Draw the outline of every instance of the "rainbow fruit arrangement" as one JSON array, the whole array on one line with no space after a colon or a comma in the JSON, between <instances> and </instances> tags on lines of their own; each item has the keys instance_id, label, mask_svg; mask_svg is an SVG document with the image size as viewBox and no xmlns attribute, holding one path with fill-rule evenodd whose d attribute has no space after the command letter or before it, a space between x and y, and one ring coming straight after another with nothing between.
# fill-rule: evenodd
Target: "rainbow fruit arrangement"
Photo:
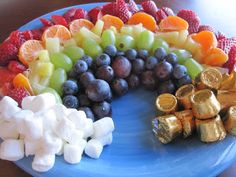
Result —
<instances>
[{"instance_id":1,"label":"rainbow fruit arrangement","mask_svg":"<svg viewBox=\"0 0 236 177\"><path fill-rule=\"evenodd\" d=\"M96 7L88 12L83 9L70 9L63 15L54 15L49 19L40 19L43 26L39 29L24 31L15 31L0 45L0 81L1 95L13 98L23 108L22 99L51 92L58 104L63 103L67 108L85 111L86 117L96 120L106 117L110 117L112 113L111 103L113 96L121 96L127 93L129 89L133 89L141 85L150 90L156 90L158 95L165 93L174 93L180 87L191 83L203 70L206 65L219 68L230 73L234 70L236 59L236 38L228 38L208 25L200 25L200 19L196 13L190 10L181 10L175 15L173 11L167 7L158 8L154 2L149 0L141 3L142 9L138 8L135 2L131 0L127 3L123 0L116 0L116 2L106 4L101 7Z\"/></svg>"}]
</instances>

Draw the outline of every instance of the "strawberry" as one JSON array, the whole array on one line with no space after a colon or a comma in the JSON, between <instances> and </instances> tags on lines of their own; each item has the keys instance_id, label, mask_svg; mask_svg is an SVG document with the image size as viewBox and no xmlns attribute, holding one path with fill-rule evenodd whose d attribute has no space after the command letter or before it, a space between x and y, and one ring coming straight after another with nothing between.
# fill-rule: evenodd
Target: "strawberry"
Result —
<instances>
[{"instance_id":1,"label":"strawberry","mask_svg":"<svg viewBox=\"0 0 236 177\"><path fill-rule=\"evenodd\" d=\"M34 38L33 34L31 30L27 30L27 31L22 32L22 34L24 38L26 41L29 40L34 39Z\"/></svg>"},{"instance_id":2,"label":"strawberry","mask_svg":"<svg viewBox=\"0 0 236 177\"><path fill-rule=\"evenodd\" d=\"M115 15L118 17L125 23L128 21L131 16L131 13L128 8L124 0L116 0L116 2Z\"/></svg>"},{"instance_id":3,"label":"strawberry","mask_svg":"<svg viewBox=\"0 0 236 177\"><path fill-rule=\"evenodd\" d=\"M9 37L9 41L19 49L20 47L26 40L24 37L23 33L18 30L11 32L10 36Z\"/></svg>"},{"instance_id":4,"label":"strawberry","mask_svg":"<svg viewBox=\"0 0 236 177\"><path fill-rule=\"evenodd\" d=\"M73 20L78 19L87 19L88 18L88 14L86 10L80 8L76 10L74 16L73 15Z\"/></svg>"},{"instance_id":5,"label":"strawberry","mask_svg":"<svg viewBox=\"0 0 236 177\"><path fill-rule=\"evenodd\" d=\"M44 18L40 18L40 20L44 27L49 27L54 25L54 23L49 20Z\"/></svg>"},{"instance_id":6,"label":"strawberry","mask_svg":"<svg viewBox=\"0 0 236 177\"><path fill-rule=\"evenodd\" d=\"M14 78L16 74L10 71L6 68L0 68L0 87L1 87L5 84L3 83L11 82Z\"/></svg>"},{"instance_id":7,"label":"strawberry","mask_svg":"<svg viewBox=\"0 0 236 177\"><path fill-rule=\"evenodd\" d=\"M17 47L8 40L4 41L0 46L0 65L6 65L10 60L17 59L18 50ZM0 76L2 77L1 74Z\"/></svg>"},{"instance_id":8,"label":"strawberry","mask_svg":"<svg viewBox=\"0 0 236 177\"><path fill-rule=\"evenodd\" d=\"M181 10L177 13L177 17L178 16L182 18L187 21L189 25L189 29L188 30L190 34L198 32L199 24L200 26L200 19L197 14L193 11L191 10L183 9Z\"/></svg>"},{"instance_id":9,"label":"strawberry","mask_svg":"<svg viewBox=\"0 0 236 177\"><path fill-rule=\"evenodd\" d=\"M153 16L154 18L156 15L156 13L158 9L154 1L150 0L149 0L142 2L141 5L144 11L145 12Z\"/></svg>"},{"instance_id":10,"label":"strawberry","mask_svg":"<svg viewBox=\"0 0 236 177\"><path fill-rule=\"evenodd\" d=\"M157 9L159 10L157 11L155 16L157 23L160 23L161 20L169 16L174 16L174 14L173 10L167 7L162 7L161 9Z\"/></svg>"},{"instance_id":11,"label":"strawberry","mask_svg":"<svg viewBox=\"0 0 236 177\"><path fill-rule=\"evenodd\" d=\"M68 24L64 17L59 15L54 15L52 16L51 17L51 18L54 24L59 25L64 25L62 26L68 27Z\"/></svg>"},{"instance_id":12,"label":"strawberry","mask_svg":"<svg viewBox=\"0 0 236 177\"><path fill-rule=\"evenodd\" d=\"M18 102L19 106L21 106L21 103L23 99L24 98L31 95L29 93L25 88L15 88L11 90L10 90L8 94L8 96L12 98L17 102Z\"/></svg>"},{"instance_id":13,"label":"strawberry","mask_svg":"<svg viewBox=\"0 0 236 177\"><path fill-rule=\"evenodd\" d=\"M230 38L224 38L218 41L218 46L217 47L221 49L227 54L228 54L232 46L236 45L236 38L234 37Z\"/></svg>"},{"instance_id":14,"label":"strawberry","mask_svg":"<svg viewBox=\"0 0 236 177\"><path fill-rule=\"evenodd\" d=\"M231 48L228 55L228 61L222 66L229 69L229 73L230 73L234 70L236 62L236 45L232 47Z\"/></svg>"},{"instance_id":15,"label":"strawberry","mask_svg":"<svg viewBox=\"0 0 236 177\"><path fill-rule=\"evenodd\" d=\"M33 29L35 30L31 30L32 36L33 34L33 39L38 40L40 40L42 36L42 32L38 29Z\"/></svg>"},{"instance_id":16,"label":"strawberry","mask_svg":"<svg viewBox=\"0 0 236 177\"><path fill-rule=\"evenodd\" d=\"M102 6L102 14L104 15L109 14L110 15L114 15L115 7L116 7L115 3L107 3L109 4L104 4L106 5Z\"/></svg>"},{"instance_id":17,"label":"strawberry","mask_svg":"<svg viewBox=\"0 0 236 177\"><path fill-rule=\"evenodd\" d=\"M13 60L9 62L8 67L9 71L10 71L17 74L19 73L23 73L27 68L21 63L17 61Z\"/></svg>"},{"instance_id":18,"label":"strawberry","mask_svg":"<svg viewBox=\"0 0 236 177\"><path fill-rule=\"evenodd\" d=\"M129 11L133 14L139 11L139 9L137 5L134 0L129 0L127 4Z\"/></svg>"},{"instance_id":19,"label":"strawberry","mask_svg":"<svg viewBox=\"0 0 236 177\"><path fill-rule=\"evenodd\" d=\"M200 25L198 31L198 32L205 31L210 31L214 33L215 29L214 31L214 27L213 29L210 25Z\"/></svg>"},{"instance_id":20,"label":"strawberry","mask_svg":"<svg viewBox=\"0 0 236 177\"><path fill-rule=\"evenodd\" d=\"M1 89L1 91L4 96L9 94L10 90L14 89L13 83L11 82L8 82L4 83Z\"/></svg>"},{"instance_id":21,"label":"strawberry","mask_svg":"<svg viewBox=\"0 0 236 177\"><path fill-rule=\"evenodd\" d=\"M219 32L215 33L215 35L218 41L222 40L220 39L225 39L226 38L225 34L221 33L223 32L217 31Z\"/></svg>"},{"instance_id":22,"label":"strawberry","mask_svg":"<svg viewBox=\"0 0 236 177\"><path fill-rule=\"evenodd\" d=\"M101 18L103 15L101 9L101 7L96 7L92 9L88 12L88 15L93 23L95 24L97 20Z\"/></svg>"},{"instance_id":23,"label":"strawberry","mask_svg":"<svg viewBox=\"0 0 236 177\"><path fill-rule=\"evenodd\" d=\"M63 16L67 22L68 23L70 23L72 20L75 14L76 10L76 8L72 8L68 10Z\"/></svg>"}]
</instances>

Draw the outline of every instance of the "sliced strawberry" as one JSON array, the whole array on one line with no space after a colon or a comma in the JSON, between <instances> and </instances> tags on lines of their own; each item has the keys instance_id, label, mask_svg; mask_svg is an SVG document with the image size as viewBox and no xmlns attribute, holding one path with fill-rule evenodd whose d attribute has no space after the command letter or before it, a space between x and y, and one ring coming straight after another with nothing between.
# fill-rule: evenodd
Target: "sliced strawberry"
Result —
<instances>
[{"instance_id":1,"label":"sliced strawberry","mask_svg":"<svg viewBox=\"0 0 236 177\"><path fill-rule=\"evenodd\" d=\"M219 41L226 38L225 34L223 34L223 33L219 31L215 33L215 35L218 41Z\"/></svg>"},{"instance_id":2,"label":"sliced strawberry","mask_svg":"<svg viewBox=\"0 0 236 177\"><path fill-rule=\"evenodd\" d=\"M234 37L230 38L224 38L218 41L218 46L217 47L221 49L227 54L228 54L232 46L236 45L236 38Z\"/></svg>"},{"instance_id":3,"label":"sliced strawberry","mask_svg":"<svg viewBox=\"0 0 236 177\"><path fill-rule=\"evenodd\" d=\"M209 25L200 25L198 31L198 32L205 31L210 31L214 33L215 29L214 31L214 28Z\"/></svg>"},{"instance_id":4,"label":"sliced strawberry","mask_svg":"<svg viewBox=\"0 0 236 177\"><path fill-rule=\"evenodd\" d=\"M8 67L9 71L10 71L17 74L19 73L23 73L27 68L21 63L17 61L13 60L9 62Z\"/></svg>"},{"instance_id":5,"label":"sliced strawberry","mask_svg":"<svg viewBox=\"0 0 236 177\"><path fill-rule=\"evenodd\" d=\"M23 35L23 33L18 30L17 30L15 31L14 31L10 34L9 39L9 41L19 49L20 47L26 40Z\"/></svg>"},{"instance_id":6,"label":"sliced strawberry","mask_svg":"<svg viewBox=\"0 0 236 177\"><path fill-rule=\"evenodd\" d=\"M34 39L34 38L33 34L31 30L27 30L27 31L22 32L22 34L24 38L26 41L29 40Z\"/></svg>"},{"instance_id":7,"label":"sliced strawberry","mask_svg":"<svg viewBox=\"0 0 236 177\"><path fill-rule=\"evenodd\" d=\"M231 48L228 55L228 61L222 66L229 69L229 73L230 73L234 70L236 62L236 45L232 47Z\"/></svg>"},{"instance_id":8,"label":"sliced strawberry","mask_svg":"<svg viewBox=\"0 0 236 177\"><path fill-rule=\"evenodd\" d=\"M0 65L4 65L8 64L9 61L15 59L19 58L17 56L18 52L18 48L8 40L4 41L0 46ZM2 77L1 74L0 77Z\"/></svg>"},{"instance_id":9,"label":"sliced strawberry","mask_svg":"<svg viewBox=\"0 0 236 177\"><path fill-rule=\"evenodd\" d=\"M156 15L156 13L158 9L154 1L150 0L149 0L142 2L141 5L144 11L145 12L153 16L154 18Z\"/></svg>"},{"instance_id":10,"label":"sliced strawberry","mask_svg":"<svg viewBox=\"0 0 236 177\"><path fill-rule=\"evenodd\" d=\"M14 78L16 74L10 71L6 68L0 68L0 87L1 87L5 84L3 83L11 82Z\"/></svg>"},{"instance_id":11,"label":"sliced strawberry","mask_svg":"<svg viewBox=\"0 0 236 177\"><path fill-rule=\"evenodd\" d=\"M102 11L103 15L109 14L110 15L116 15L114 14L116 6L115 3L107 3L109 4L104 4L106 5L102 6Z\"/></svg>"},{"instance_id":12,"label":"sliced strawberry","mask_svg":"<svg viewBox=\"0 0 236 177\"><path fill-rule=\"evenodd\" d=\"M4 96L8 95L10 91L14 89L13 83L11 82L8 82L4 83L1 89L1 91Z\"/></svg>"},{"instance_id":13,"label":"sliced strawberry","mask_svg":"<svg viewBox=\"0 0 236 177\"><path fill-rule=\"evenodd\" d=\"M94 8L88 12L88 15L93 23L95 24L98 19L102 18L103 14L102 15L101 7L97 7L95 8Z\"/></svg>"},{"instance_id":14,"label":"sliced strawberry","mask_svg":"<svg viewBox=\"0 0 236 177\"><path fill-rule=\"evenodd\" d=\"M127 4L129 11L133 14L139 11L139 9L137 5L134 0L129 0Z\"/></svg>"},{"instance_id":15,"label":"sliced strawberry","mask_svg":"<svg viewBox=\"0 0 236 177\"><path fill-rule=\"evenodd\" d=\"M30 96L29 92L24 88L15 88L11 90L10 90L8 94L8 96L12 98L17 102L18 102L18 103L20 107L23 99L24 98L28 96Z\"/></svg>"},{"instance_id":16,"label":"sliced strawberry","mask_svg":"<svg viewBox=\"0 0 236 177\"><path fill-rule=\"evenodd\" d=\"M55 25L52 23L54 22L52 22L49 20L44 18L40 18L40 20L43 25L43 26L48 27Z\"/></svg>"},{"instance_id":17,"label":"sliced strawberry","mask_svg":"<svg viewBox=\"0 0 236 177\"><path fill-rule=\"evenodd\" d=\"M158 10L156 13L155 18L158 24L159 23L160 23L161 20L169 16L174 16L174 14L173 10L167 7L161 7L163 8L159 9Z\"/></svg>"},{"instance_id":18,"label":"sliced strawberry","mask_svg":"<svg viewBox=\"0 0 236 177\"><path fill-rule=\"evenodd\" d=\"M51 17L51 18L54 24L59 25L64 25L62 26L68 27L68 24L64 17L59 15L54 15L52 16Z\"/></svg>"},{"instance_id":19,"label":"sliced strawberry","mask_svg":"<svg viewBox=\"0 0 236 177\"><path fill-rule=\"evenodd\" d=\"M31 30L32 36L33 34L33 39L38 40L40 40L42 36L42 32L38 29L33 29L35 30Z\"/></svg>"},{"instance_id":20,"label":"sliced strawberry","mask_svg":"<svg viewBox=\"0 0 236 177\"><path fill-rule=\"evenodd\" d=\"M78 9L77 9L73 17L73 20L78 19L87 19L88 18L88 14L86 10L80 8Z\"/></svg>"},{"instance_id":21,"label":"sliced strawberry","mask_svg":"<svg viewBox=\"0 0 236 177\"><path fill-rule=\"evenodd\" d=\"M72 20L75 14L76 10L76 8L72 8L68 10L63 16L67 22L68 23L70 23Z\"/></svg>"},{"instance_id":22,"label":"sliced strawberry","mask_svg":"<svg viewBox=\"0 0 236 177\"><path fill-rule=\"evenodd\" d=\"M131 13L128 8L124 0L116 0L116 6L115 15L118 17L125 23L128 21L131 16Z\"/></svg>"}]
</instances>

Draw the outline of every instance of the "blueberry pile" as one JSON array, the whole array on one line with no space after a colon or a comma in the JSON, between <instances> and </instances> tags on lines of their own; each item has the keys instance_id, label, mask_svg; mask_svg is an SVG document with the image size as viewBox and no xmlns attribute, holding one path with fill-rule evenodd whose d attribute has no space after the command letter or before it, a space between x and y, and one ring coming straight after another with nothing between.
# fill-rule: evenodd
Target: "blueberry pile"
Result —
<instances>
[{"instance_id":1,"label":"blueberry pile","mask_svg":"<svg viewBox=\"0 0 236 177\"><path fill-rule=\"evenodd\" d=\"M75 63L69 74L69 78L63 85L63 103L66 107L80 110L84 110L88 118L97 119L112 115L111 103L113 96L121 96L127 93L129 89L134 89L141 85L148 90L156 91L158 95L164 93L174 93L177 89L183 85L191 83L192 81L188 74L185 66L178 64L178 57L173 53L167 54L164 48L157 48L152 56L148 51L143 49L139 50L129 49L125 52L117 51L117 47L110 45L105 48L104 53L99 56L94 60L89 56L85 55Z\"/></svg>"}]
</instances>

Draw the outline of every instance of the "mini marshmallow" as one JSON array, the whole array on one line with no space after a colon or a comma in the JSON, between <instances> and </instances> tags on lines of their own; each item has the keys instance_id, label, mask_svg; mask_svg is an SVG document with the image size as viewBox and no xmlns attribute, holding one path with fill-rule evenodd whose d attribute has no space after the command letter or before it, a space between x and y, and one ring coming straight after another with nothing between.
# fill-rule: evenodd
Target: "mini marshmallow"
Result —
<instances>
[{"instance_id":1,"label":"mini marshmallow","mask_svg":"<svg viewBox=\"0 0 236 177\"><path fill-rule=\"evenodd\" d=\"M8 96L4 96L0 102L0 112L4 112L4 109L10 105L13 106L18 107L18 104L15 100Z\"/></svg>"},{"instance_id":2,"label":"mini marshmallow","mask_svg":"<svg viewBox=\"0 0 236 177\"><path fill-rule=\"evenodd\" d=\"M84 111L73 111L68 115L68 119L72 121L75 125L76 128L81 130L82 129L85 127L86 123L86 115Z\"/></svg>"},{"instance_id":3,"label":"mini marshmallow","mask_svg":"<svg viewBox=\"0 0 236 177\"><path fill-rule=\"evenodd\" d=\"M58 122L57 119L55 112L51 109L46 109L48 110L41 111L37 113L35 113L35 117L37 117L41 119L42 119L43 126L43 130L45 131L55 129L56 126Z\"/></svg>"},{"instance_id":4,"label":"mini marshmallow","mask_svg":"<svg viewBox=\"0 0 236 177\"><path fill-rule=\"evenodd\" d=\"M0 124L0 138L5 139L17 139L19 135L19 134L17 130L15 122L5 122L7 121L3 122L4 123Z\"/></svg>"},{"instance_id":5,"label":"mini marshmallow","mask_svg":"<svg viewBox=\"0 0 236 177\"><path fill-rule=\"evenodd\" d=\"M114 132L114 123L112 119L113 118L108 117L104 117L106 118L103 118L93 123L94 132L92 136L92 138L96 138L94 139L102 137L112 132L113 130Z\"/></svg>"},{"instance_id":6,"label":"mini marshmallow","mask_svg":"<svg viewBox=\"0 0 236 177\"><path fill-rule=\"evenodd\" d=\"M97 159L99 158L103 150L103 146L100 141L99 141L95 139L91 139L86 145L85 150L85 152L89 157Z\"/></svg>"},{"instance_id":7,"label":"mini marshmallow","mask_svg":"<svg viewBox=\"0 0 236 177\"><path fill-rule=\"evenodd\" d=\"M74 129L71 134L71 135L68 140L67 140L69 144L71 144L75 145L79 143L80 143L81 140L83 140L84 134L84 132L83 131Z\"/></svg>"},{"instance_id":8,"label":"mini marshmallow","mask_svg":"<svg viewBox=\"0 0 236 177\"><path fill-rule=\"evenodd\" d=\"M54 166L55 160L55 155L53 154L49 154L37 153L34 157L32 164L32 169L39 172L45 172L49 170Z\"/></svg>"},{"instance_id":9,"label":"mini marshmallow","mask_svg":"<svg viewBox=\"0 0 236 177\"><path fill-rule=\"evenodd\" d=\"M32 111L28 110L22 110L18 112L13 116L13 120L16 122L16 126L19 133L24 134L25 129L24 124L24 120L27 119L33 119L33 117L34 113Z\"/></svg>"},{"instance_id":10,"label":"mini marshmallow","mask_svg":"<svg viewBox=\"0 0 236 177\"><path fill-rule=\"evenodd\" d=\"M71 135L73 132L74 129L75 131L75 126L73 122L66 118L63 118L58 124L55 128L55 133L61 138L66 141L68 141L69 140Z\"/></svg>"},{"instance_id":11,"label":"mini marshmallow","mask_svg":"<svg viewBox=\"0 0 236 177\"><path fill-rule=\"evenodd\" d=\"M109 134L103 137L101 137L97 139L103 146L110 145L112 143L113 139L113 137L112 133L109 133Z\"/></svg>"},{"instance_id":12,"label":"mini marshmallow","mask_svg":"<svg viewBox=\"0 0 236 177\"><path fill-rule=\"evenodd\" d=\"M43 134L43 126L42 119L35 117L31 118L24 119L24 130L25 128L24 132L25 138L28 140L35 140L41 138Z\"/></svg>"},{"instance_id":13,"label":"mini marshmallow","mask_svg":"<svg viewBox=\"0 0 236 177\"><path fill-rule=\"evenodd\" d=\"M68 143L67 142L63 140L62 141L62 145L59 151L60 152L58 152L55 154L59 156L63 155L64 151L64 145Z\"/></svg>"},{"instance_id":14,"label":"mini marshmallow","mask_svg":"<svg viewBox=\"0 0 236 177\"><path fill-rule=\"evenodd\" d=\"M47 131L44 134L44 135L41 141L42 141L42 152L48 154L54 154L59 153L62 148L63 144L64 146L62 139L56 136L53 132Z\"/></svg>"},{"instance_id":15,"label":"mini marshmallow","mask_svg":"<svg viewBox=\"0 0 236 177\"><path fill-rule=\"evenodd\" d=\"M22 109L27 110L32 110L32 107L33 103L32 105L34 98L37 96L30 96L23 98L21 106L22 106Z\"/></svg>"},{"instance_id":16,"label":"mini marshmallow","mask_svg":"<svg viewBox=\"0 0 236 177\"><path fill-rule=\"evenodd\" d=\"M94 134L94 130L93 121L90 119L86 119L86 123L82 130L83 132L84 130L84 137L83 138L85 139L92 136Z\"/></svg>"},{"instance_id":17,"label":"mini marshmallow","mask_svg":"<svg viewBox=\"0 0 236 177\"><path fill-rule=\"evenodd\" d=\"M53 110L56 116L58 122L59 121L68 115L68 110L64 105L60 104L57 104L52 107L51 108L52 112Z\"/></svg>"},{"instance_id":18,"label":"mini marshmallow","mask_svg":"<svg viewBox=\"0 0 236 177\"><path fill-rule=\"evenodd\" d=\"M1 100L0 104L0 108L1 116L3 120L10 121L15 113L19 112L21 110L18 106L18 103L14 100L11 98L7 96L6 96Z\"/></svg>"},{"instance_id":19,"label":"mini marshmallow","mask_svg":"<svg viewBox=\"0 0 236 177\"><path fill-rule=\"evenodd\" d=\"M16 161L22 159L24 156L24 144L23 140L8 139L3 141L0 147L0 159L12 161Z\"/></svg>"},{"instance_id":20,"label":"mini marshmallow","mask_svg":"<svg viewBox=\"0 0 236 177\"><path fill-rule=\"evenodd\" d=\"M71 164L75 164L80 162L82 157L82 155L84 148L77 145L65 144L64 149L64 160L69 163Z\"/></svg>"},{"instance_id":21,"label":"mini marshmallow","mask_svg":"<svg viewBox=\"0 0 236 177\"><path fill-rule=\"evenodd\" d=\"M29 155L35 155L40 149L41 141L36 140L34 141L30 141L25 139L24 141L25 147L25 154L28 158Z\"/></svg>"}]
</instances>

